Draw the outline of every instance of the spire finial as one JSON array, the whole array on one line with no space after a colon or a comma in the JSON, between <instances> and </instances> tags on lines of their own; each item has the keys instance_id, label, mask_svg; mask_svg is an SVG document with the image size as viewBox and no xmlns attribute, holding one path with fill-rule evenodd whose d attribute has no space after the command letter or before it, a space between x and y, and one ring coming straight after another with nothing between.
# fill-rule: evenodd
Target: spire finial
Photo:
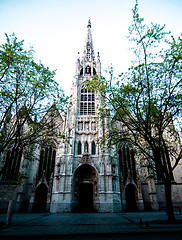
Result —
<instances>
[{"instance_id":1,"label":"spire finial","mask_svg":"<svg viewBox=\"0 0 182 240\"><path fill-rule=\"evenodd\" d=\"M90 27L91 29L91 22L89 18L87 27Z\"/></svg>"}]
</instances>

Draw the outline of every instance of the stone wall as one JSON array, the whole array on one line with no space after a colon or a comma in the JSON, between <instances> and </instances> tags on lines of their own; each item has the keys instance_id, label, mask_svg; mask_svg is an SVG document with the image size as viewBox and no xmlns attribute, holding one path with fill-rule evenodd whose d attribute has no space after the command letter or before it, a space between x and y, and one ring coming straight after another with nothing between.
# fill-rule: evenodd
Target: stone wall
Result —
<instances>
[{"instance_id":1,"label":"stone wall","mask_svg":"<svg viewBox=\"0 0 182 240\"><path fill-rule=\"evenodd\" d=\"M8 208L9 200L15 200L14 209L16 211L18 211L19 207L19 203L17 201L18 192L22 191L21 190L21 186L16 185L14 184L15 185L5 184L7 185L3 184L5 185L0 185L0 212L6 212Z\"/></svg>"}]
</instances>

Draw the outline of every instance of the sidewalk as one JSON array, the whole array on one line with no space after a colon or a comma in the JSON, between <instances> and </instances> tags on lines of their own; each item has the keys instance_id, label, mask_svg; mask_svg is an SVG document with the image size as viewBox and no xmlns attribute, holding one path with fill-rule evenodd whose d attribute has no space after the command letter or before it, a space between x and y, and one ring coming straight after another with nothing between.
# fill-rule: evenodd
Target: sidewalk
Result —
<instances>
[{"instance_id":1,"label":"sidewalk","mask_svg":"<svg viewBox=\"0 0 182 240\"><path fill-rule=\"evenodd\" d=\"M135 240L137 235L147 235L148 239L152 235L159 235L165 232L168 236L175 233L179 234L181 240L182 228L182 216L178 212L176 215L176 219L181 220L180 223L172 224L166 224L167 217L165 212L141 212L137 213L37 213L13 214L12 225L8 227L4 225L6 216L5 214L0 214L0 222L4 224L0 231L0 238L3 239L119 239L122 235L122 239L131 239L131 236L135 236ZM141 240L145 238L137 238Z\"/></svg>"}]
</instances>

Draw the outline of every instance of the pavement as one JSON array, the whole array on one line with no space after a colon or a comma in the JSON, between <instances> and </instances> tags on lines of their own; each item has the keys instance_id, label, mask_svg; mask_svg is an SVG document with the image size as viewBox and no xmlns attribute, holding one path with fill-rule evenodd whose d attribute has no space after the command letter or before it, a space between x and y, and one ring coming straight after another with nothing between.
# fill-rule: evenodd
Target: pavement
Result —
<instances>
[{"instance_id":1,"label":"pavement","mask_svg":"<svg viewBox=\"0 0 182 240\"><path fill-rule=\"evenodd\" d=\"M86 239L136 239L161 239L159 240L168 239L182 239L182 216L179 212L175 215L177 220L174 225L167 223L167 217L165 212L139 212L135 213L19 213L13 214L11 226L5 226L6 218L6 214L0 214L0 221L1 225L0 230L0 239L52 239L77 239L81 240Z\"/></svg>"}]
</instances>

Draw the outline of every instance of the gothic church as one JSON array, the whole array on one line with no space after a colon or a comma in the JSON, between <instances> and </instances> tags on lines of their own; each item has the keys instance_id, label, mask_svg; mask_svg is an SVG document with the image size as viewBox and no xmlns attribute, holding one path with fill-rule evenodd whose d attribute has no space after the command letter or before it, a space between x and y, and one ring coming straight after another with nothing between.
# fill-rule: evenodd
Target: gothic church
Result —
<instances>
[{"instance_id":1,"label":"gothic church","mask_svg":"<svg viewBox=\"0 0 182 240\"><path fill-rule=\"evenodd\" d=\"M101 97L98 92L91 91L84 85L88 79L92 80L95 75L101 78L101 65L99 53L95 56L93 45L91 30L91 23L89 19L87 27L87 31L83 54L80 60L79 53L76 63L76 71L74 79L72 83L71 94L69 109L64 119L62 117L54 104L44 117L45 119L52 114L56 114L54 121L55 131L65 136L64 139L58 137L59 134L43 138L39 145L37 142L32 149L35 160L30 162L26 161L26 156L23 151L13 155L12 150L4 154L6 161L13 162L9 166L6 172L11 173L12 179L6 174L2 175L0 181L0 211L7 210L9 199L15 199L15 210L20 211L39 211L62 212L114 212L144 210L159 210L165 204L164 195L164 189L162 185L157 183L151 175L146 176L140 168L139 159L135 156L134 151L127 146L117 149L116 154L110 153L105 135L108 131L110 119L101 116L98 109L101 107ZM173 202L182 203L182 164L174 171ZM11 180L16 180L17 170L25 174L26 178L18 185ZM125 170L122 169L121 162L125 163ZM15 189L18 193L14 196Z\"/></svg>"}]
</instances>

